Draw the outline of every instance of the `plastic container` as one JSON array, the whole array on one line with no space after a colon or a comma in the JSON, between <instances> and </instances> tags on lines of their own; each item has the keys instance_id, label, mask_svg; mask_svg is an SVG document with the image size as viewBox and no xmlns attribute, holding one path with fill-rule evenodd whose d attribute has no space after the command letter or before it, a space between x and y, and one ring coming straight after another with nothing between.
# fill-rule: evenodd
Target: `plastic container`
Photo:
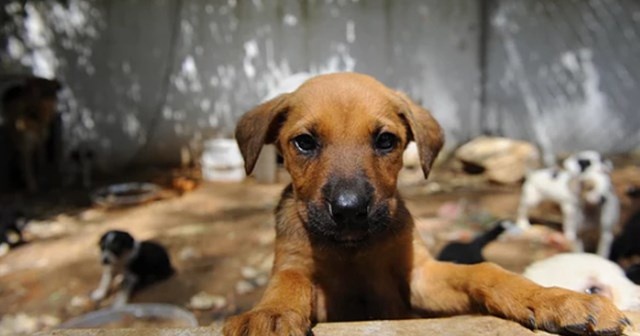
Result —
<instances>
[{"instance_id":1,"label":"plastic container","mask_svg":"<svg viewBox=\"0 0 640 336\"><path fill-rule=\"evenodd\" d=\"M111 307L89 313L69 320L56 327L58 329L100 328L150 328L168 328L172 327L179 328L197 327L198 323L194 315L188 311L179 307L168 304L144 303L142 304L129 304L117 308Z\"/></svg>"},{"instance_id":2,"label":"plastic container","mask_svg":"<svg viewBox=\"0 0 640 336\"><path fill-rule=\"evenodd\" d=\"M243 180L245 176L244 169L244 162L241 153L235 140L231 139L213 139L204 142L204 146L201 159L202 175L203 179L209 181L228 181L230 182Z\"/></svg>"}]
</instances>

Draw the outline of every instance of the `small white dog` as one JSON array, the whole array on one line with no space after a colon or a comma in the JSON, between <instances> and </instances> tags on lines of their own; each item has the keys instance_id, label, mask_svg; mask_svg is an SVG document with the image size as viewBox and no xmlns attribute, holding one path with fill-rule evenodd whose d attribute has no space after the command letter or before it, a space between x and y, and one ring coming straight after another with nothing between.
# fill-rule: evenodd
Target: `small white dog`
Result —
<instances>
[{"instance_id":1,"label":"small white dog","mask_svg":"<svg viewBox=\"0 0 640 336\"><path fill-rule=\"evenodd\" d=\"M533 263L525 271L523 275L533 281L545 287L555 286L589 294L602 295L611 299L620 310L640 310L640 286L636 285L627 278L623 270L616 264L608 260L593 254L583 253L567 253L556 255L550 258Z\"/></svg>"},{"instance_id":2,"label":"small white dog","mask_svg":"<svg viewBox=\"0 0 640 336\"><path fill-rule=\"evenodd\" d=\"M613 237L613 229L619 218L619 200L614 191L609 174L599 169L595 165L579 174L575 174L570 171L551 168L537 170L529 173L522 188L522 193L517 215L517 223L519 227L526 230L530 225L527 215L529 210L545 200L552 201L560 205L563 216L563 230L565 237L573 244L575 252L582 252L584 249L582 241L578 239L578 232L585 229L585 213L586 207L597 207L599 211L598 225L600 226L600 237L597 252L602 257L608 257Z\"/></svg>"}]
</instances>

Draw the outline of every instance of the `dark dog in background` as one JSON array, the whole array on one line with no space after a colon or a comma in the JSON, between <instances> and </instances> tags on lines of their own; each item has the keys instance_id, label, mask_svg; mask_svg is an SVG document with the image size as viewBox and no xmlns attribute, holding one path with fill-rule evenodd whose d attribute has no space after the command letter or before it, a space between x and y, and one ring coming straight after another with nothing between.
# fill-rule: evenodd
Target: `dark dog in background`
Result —
<instances>
[{"instance_id":1,"label":"dark dog in background","mask_svg":"<svg viewBox=\"0 0 640 336\"><path fill-rule=\"evenodd\" d=\"M131 295L136 291L154 283L167 279L175 272L172 266L166 249L159 244L151 241L136 241L128 232L113 230L105 233L101 238L99 243L103 268L102 276L98 288L91 293L91 299L95 301L101 301L107 296L114 278L121 273L123 278L113 304L115 306L121 306L127 303Z\"/></svg>"},{"instance_id":2,"label":"dark dog in background","mask_svg":"<svg viewBox=\"0 0 640 336\"><path fill-rule=\"evenodd\" d=\"M640 210L636 210L625 223L621 231L614 240L612 245L610 259L618 264L623 268L630 279L637 284L640 284ZM640 187L634 186L627 189L626 193L628 197L632 199L633 203L637 205L640 200Z\"/></svg>"},{"instance_id":3,"label":"dark dog in background","mask_svg":"<svg viewBox=\"0 0 640 336\"><path fill-rule=\"evenodd\" d=\"M441 261L447 261L462 264L476 264L486 261L482 254L483 248L488 244L498 238L501 234L507 230L516 229L516 224L510 221L502 220L494 224L493 228L481 234L470 242L452 242L446 245L439 253L437 259Z\"/></svg>"},{"instance_id":4,"label":"dark dog in background","mask_svg":"<svg viewBox=\"0 0 640 336\"><path fill-rule=\"evenodd\" d=\"M57 114L57 92L61 89L61 85L58 81L35 77L28 77L4 90L2 97L2 115L8 136L12 154L20 172L23 183L30 192L38 191L39 184L39 177L45 168L45 163L50 150L48 149L52 126Z\"/></svg>"},{"instance_id":5,"label":"dark dog in background","mask_svg":"<svg viewBox=\"0 0 640 336\"><path fill-rule=\"evenodd\" d=\"M7 244L10 248L19 245L24 242L22 233L28 221L24 213L20 210L12 208L0 209L0 245Z\"/></svg>"}]
</instances>

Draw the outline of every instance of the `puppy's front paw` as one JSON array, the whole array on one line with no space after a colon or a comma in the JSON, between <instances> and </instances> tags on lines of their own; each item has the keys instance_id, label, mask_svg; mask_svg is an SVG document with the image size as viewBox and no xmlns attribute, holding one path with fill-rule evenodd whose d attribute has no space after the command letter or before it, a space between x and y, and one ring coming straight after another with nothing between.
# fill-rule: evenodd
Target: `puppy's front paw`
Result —
<instances>
[{"instance_id":1,"label":"puppy's front paw","mask_svg":"<svg viewBox=\"0 0 640 336\"><path fill-rule=\"evenodd\" d=\"M536 292L529 300L527 306L529 312L528 316L521 322L529 327L567 335L622 335L624 328L630 325L630 321L607 299L598 295L590 295L574 292L559 288L543 288Z\"/></svg>"},{"instance_id":2,"label":"puppy's front paw","mask_svg":"<svg viewBox=\"0 0 640 336\"><path fill-rule=\"evenodd\" d=\"M303 315L291 309L265 308L259 308L237 316L231 317L226 321L223 330L223 336L266 336L270 335L277 336L309 336L314 334L311 331L311 323L309 317Z\"/></svg>"}]
</instances>

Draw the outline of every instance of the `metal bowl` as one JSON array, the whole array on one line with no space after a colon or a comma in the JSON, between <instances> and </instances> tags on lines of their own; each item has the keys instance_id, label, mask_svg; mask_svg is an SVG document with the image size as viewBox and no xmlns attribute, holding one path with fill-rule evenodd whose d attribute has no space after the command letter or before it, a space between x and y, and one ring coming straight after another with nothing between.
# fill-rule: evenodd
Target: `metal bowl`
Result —
<instances>
[{"instance_id":1,"label":"metal bowl","mask_svg":"<svg viewBox=\"0 0 640 336\"><path fill-rule=\"evenodd\" d=\"M131 182L131 183L114 184L103 188L98 189L92 193L91 198L94 204L107 207L131 206L153 200L157 198L161 189L160 187L154 184L150 183Z\"/></svg>"},{"instance_id":2,"label":"metal bowl","mask_svg":"<svg viewBox=\"0 0 640 336\"><path fill-rule=\"evenodd\" d=\"M108 328L171 328L169 327L180 328L197 327L198 323L194 315L190 312L177 306L168 304L146 303L141 304L128 304L121 307L111 307L85 314L67 321L55 328L60 329L97 328L103 329Z\"/></svg>"}]
</instances>

